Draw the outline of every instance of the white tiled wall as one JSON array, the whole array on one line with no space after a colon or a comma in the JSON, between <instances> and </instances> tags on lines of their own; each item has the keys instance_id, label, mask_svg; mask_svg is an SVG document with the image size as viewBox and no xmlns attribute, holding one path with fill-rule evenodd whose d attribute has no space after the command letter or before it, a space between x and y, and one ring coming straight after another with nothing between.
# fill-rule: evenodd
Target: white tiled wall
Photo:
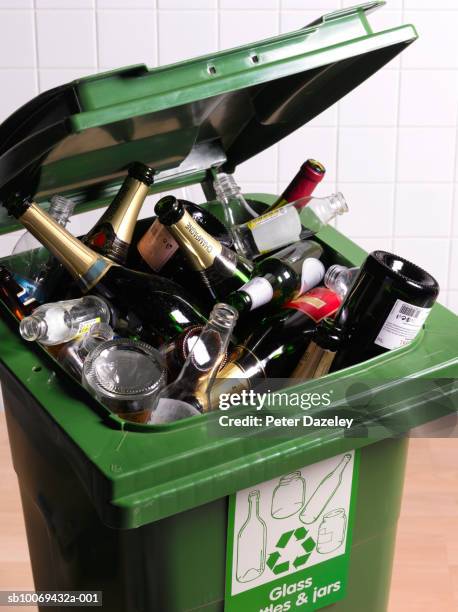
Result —
<instances>
[{"instance_id":1,"label":"white tiled wall","mask_svg":"<svg viewBox=\"0 0 458 612\"><path fill-rule=\"evenodd\" d=\"M347 196L351 212L338 220L338 227L367 249L380 248L393 249L423 265L437 276L443 288L441 299L458 312L458 169L457 138L458 84L458 0L388 0L387 6L373 14L371 21L377 30L406 22L416 24L421 39L341 102L273 148L237 169L238 180L246 190L278 191L287 183L301 162L310 155L322 160L328 168L326 181L319 189L323 195L337 187ZM358 0L0 0L0 121L21 104L39 92L82 75L139 62L154 66L229 47L301 27L322 14L340 7L356 4ZM94 212L73 219L72 231L81 233L100 213ZM0 253L7 253L18 237L8 236L0 240ZM198 190L190 189L187 196L199 198Z\"/></svg>"}]
</instances>

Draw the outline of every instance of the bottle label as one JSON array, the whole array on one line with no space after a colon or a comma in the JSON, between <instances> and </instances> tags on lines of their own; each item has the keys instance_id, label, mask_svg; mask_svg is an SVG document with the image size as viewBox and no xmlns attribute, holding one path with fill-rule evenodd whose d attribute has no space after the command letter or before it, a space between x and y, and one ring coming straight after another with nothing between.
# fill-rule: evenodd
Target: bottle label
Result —
<instances>
[{"instance_id":1,"label":"bottle label","mask_svg":"<svg viewBox=\"0 0 458 612\"><path fill-rule=\"evenodd\" d=\"M253 239L260 253L266 253L296 241L299 240L302 228L299 214L294 206L287 206L267 213L248 222L246 226L251 230Z\"/></svg>"},{"instance_id":2,"label":"bottle label","mask_svg":"<svg viewBox=\"0 0 458 612\"><path fill-rule=\"evenodd\" d=\"M340 297L333 291L324 287L315 287L315 288L300 296L284 304L283 308L299 310L312 319L315 323L319 323L323 319L333 315L339 308L341 301Z\"/></svg>"},{"instance_id":3,"label":"bottle label","mask_svg":"<svg viewBox=\"0 0 458 612\"><path fill-rule=\"evenodd\" d=\"M428 316L431 308L425 308L416 306L402 300L397 299L392 309L375 340L375 344L390 350L402 347L408 345L416 336L422 327Z\"/></svg>"},{"instance_id":4,"label":"bottle label","mask_svg":"<svg viewBox=\"0 0 458 612\"><path fill-rule=\"evenodd\" d=\"M93 325L94 325L101 322L101 321L100 317L97 317L90 320L86 321L80 323L75 337L79 337L84 335L88 333Z\"/></svg>"},{"instance_id":5,"label":"bottle label","mask_svg":"<svg viewBox=\"0 0 458 612\"><path fill-rule=\"evenodd\" d=\"M319 284L323 279L325 272L325 268L322 262L315 258L311 257L305 259L302 266L301 281L301 287L299 293L301 294L309 290Z\"/></svg>"},{"instance_id":6,"label":"bottle label","mask_svg":"<svg viewBox=\"0 0 458 612\"><path fill-rule=\"evenodd\" d=\"M144 235L138 242L137 249L141 256L154 272L159 272L177 250L179 245L167 229L167 228L156 220Z\"/></svg>"},{"instance_id":7,"label":"bottle label","mask_svg":"<svg viewBox=\"0 0 458 612\"><path fill-rule=\"evenodd\" d=\"M273 288L269 281L263 277L255 277L239 289L247 294L248 294L251 300L251 306L250 310L253 310L271 301L274 293Z\"/></svg>"}]
</instances>

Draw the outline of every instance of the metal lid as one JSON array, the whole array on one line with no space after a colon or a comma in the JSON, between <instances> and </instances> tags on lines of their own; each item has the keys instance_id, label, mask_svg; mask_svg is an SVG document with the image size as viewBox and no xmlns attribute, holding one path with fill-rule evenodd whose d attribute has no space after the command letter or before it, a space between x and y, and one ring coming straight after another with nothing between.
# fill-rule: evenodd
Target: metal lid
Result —
<instances>
[{"instance_id":1,"label":"metal lid","mask_svg":"<svg viewBox=\"0 0 458 612\"><path fill-rule=\"evenodd\" d=\"M277 142L312 119L352 90L417 38L414 26L405 25L377 33L372 31L367 18L369 12L385 3L376 1L330 13L302 29L230 50L151 70L141 65L84 78L43 93L23 106L0 126L0 201L15 189L44 202L57 192L76 199L80 211L100 206L115 194L131 162L139 161L158 170L152 190L159 192L169 188L202 181L211 166L228 171ZM5 216L0 217L0 232L13 230L15 221Z\"/></svg>"}]
</instances>

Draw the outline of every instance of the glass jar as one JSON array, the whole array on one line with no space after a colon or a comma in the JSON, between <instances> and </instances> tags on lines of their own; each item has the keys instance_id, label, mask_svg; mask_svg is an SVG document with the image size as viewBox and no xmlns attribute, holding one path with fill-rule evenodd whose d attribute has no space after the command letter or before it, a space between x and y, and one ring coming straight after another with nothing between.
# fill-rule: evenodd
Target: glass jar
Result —
<instances>
[{"instance_id":1,"label":"glass jar","mask_svg":"<svg viewBox=\"0 0 458 612\"><path fill-rule=\"evenodd\" d=\"M281 477L279 483L273 493L271 511L272 517L276 519L283 519L292 516L301 510L305 502L305 490L306 486L300 471L296 471Z\"/></svg>"},{"instance_id":2,"label":"glass jar","mask_svg":"<svg viewBox=\"0 0 458 612\"><path fill-rule=\"evenodd\" d=\"M345 510L342 508L338 508L327 513L323 518L318 531L317 546L316 551L321 554L328 554L338 549L344 543L346 531L347 521Z\"/></svg>"}]
</instances>

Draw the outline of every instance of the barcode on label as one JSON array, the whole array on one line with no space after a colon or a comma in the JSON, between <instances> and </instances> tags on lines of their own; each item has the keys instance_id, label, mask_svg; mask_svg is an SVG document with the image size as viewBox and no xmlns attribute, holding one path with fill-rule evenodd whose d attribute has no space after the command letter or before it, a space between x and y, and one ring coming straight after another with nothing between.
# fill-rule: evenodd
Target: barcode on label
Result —
<instances>
[{"instance_id":1,"label":"barcode on label","mask_svg":"<svg viewBox=\"0 0 458 612\"><path fill-rule=\"evenodd\" d=\"M399 309L399 313L410 317L417 318L421 313L423 309L414 307L415 306L411 306L404 304L402 304Z\"/></svg>"}]
</instances>

